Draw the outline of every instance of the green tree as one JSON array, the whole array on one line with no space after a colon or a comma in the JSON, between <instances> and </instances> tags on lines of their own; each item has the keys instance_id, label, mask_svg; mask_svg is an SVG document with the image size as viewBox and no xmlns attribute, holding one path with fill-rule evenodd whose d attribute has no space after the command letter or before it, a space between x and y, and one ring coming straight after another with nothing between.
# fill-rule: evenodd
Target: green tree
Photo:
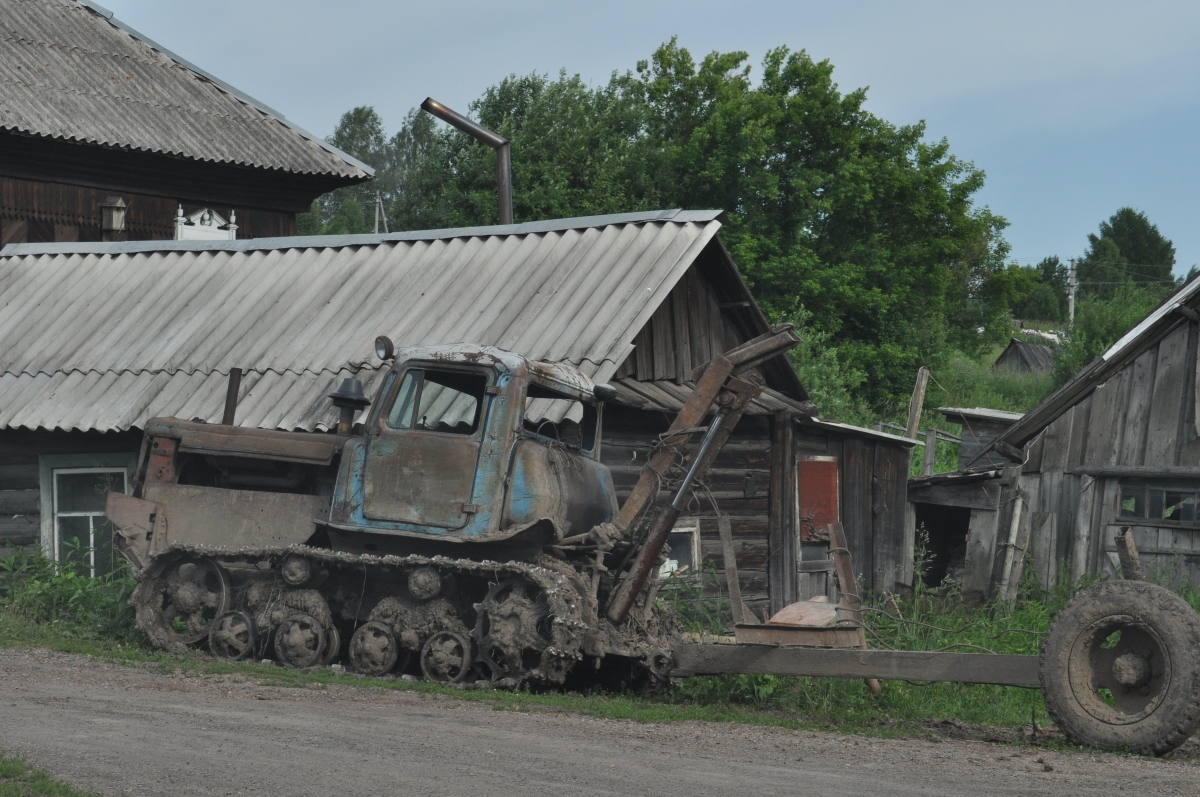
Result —
<instances>
[{"instance_id":1,"label":"green tree","mask_svg":"<svg viewBox=\"0 0 1200 797\"><path fill-rule=\"evenodd\" d=\"M766 312L779 319L804 306L809 325L836 351L839 370L864 377L851 390L878 406L908 393L917 366L938 364L950 344L972 351L982 343L976 330L995 314L983 294L989 282L1004 278L1004 219L972 204L985 175L952 155L946 140L927 142L923 124L896 126L864 110L865 89L842 93L834 81L832 64L781 47L768 53L756 84L745 53L712 53L697 61L673 39L630 72L614 73L606 85L591 87L573 74L510 76L487 90L467 110L484 125L511 139L514 168L514 214L517 221L671 207L724 209L729 217L721 236ZM393 230L495 223L496 216L495 155L490 149L414 110L380 152L382 129L370 108L347 113L330 140L380 169L377 185L388 204ZM340 215L339 229L352 226L349 212L339 211L351 191L322 200L323 227Z\"/></svg>"},{"instance_id":2,"label":"green tree","mask_svg":"<svg viewBox=\"0 0 1200 797\"><path fill-rule=\"evenodd\" d=\"M1078 279L1082 295L1100 298L1109 298L1117 294L1125 283L1137 285L1170 284L1174 282L1172 273L1175 262L1175 250L1172 242L1164 237L1143 213L1124 206L1099 226L1099 234L1089 234L1087 251L1079 263Z\"/></svg>"},{"instance_id":3,"label":"green tree","mask_svg":"<svg viewBox=\"0 0 1200 797\"><path fill-rule=\"evenodd\" d=\"M1078 301L1075 320L1064 345L1060 347L1055 364L1055 378L1060 385L1103 353L1161 303L1172 290L1173 286L1159 286L1139 287L1132 284L1119 285L1109 299L1085 298Z\"/></svg>"}]
</instances>

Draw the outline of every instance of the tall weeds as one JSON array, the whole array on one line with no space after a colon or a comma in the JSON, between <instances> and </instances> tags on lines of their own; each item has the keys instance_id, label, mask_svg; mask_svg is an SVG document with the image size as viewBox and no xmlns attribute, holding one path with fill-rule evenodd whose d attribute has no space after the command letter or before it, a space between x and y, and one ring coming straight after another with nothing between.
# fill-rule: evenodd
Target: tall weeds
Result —
<instances>
[{"instance_id":1,"label":"tall weeds","mask_svg":"<svg viewBox=\"0 0 1200 797\"><path fill-rule=\"evenodd\" d=\"M70 637L121 642L141 642L143 638L136 629L133 609L129 605L129 598L136 584L128 565L122 558L113 573L95 578L88 576L85 556L74 556L59 562L51 560L38 551L23 550L0 558L0 618L10 623L19 623L53 629Z\"/></svg>"}]
</instances>

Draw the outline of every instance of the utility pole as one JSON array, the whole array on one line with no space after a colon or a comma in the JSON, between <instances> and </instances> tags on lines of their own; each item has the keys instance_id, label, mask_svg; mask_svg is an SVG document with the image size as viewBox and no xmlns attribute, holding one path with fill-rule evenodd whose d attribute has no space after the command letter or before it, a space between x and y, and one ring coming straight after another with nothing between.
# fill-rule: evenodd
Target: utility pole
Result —
<instances>
[{"instance_id":1,"label":"utility pole","mask_svg":"<svg viewBox=\"0 0 1200 797\"><path fill-rule=\"evenodd\" d=\"M1070 262L1069 282L1068 305L1069 324L1073 324L1075 310L1076 288L1076 259L1071 257Z\"/></svg>"},{"instance_id":2,"label":"utility pole","mask_svg":"<svg viewBox=\"0 0 1200 797\"><path fill-rule=\"evenodd\" d=\"M381 219L383 224L383 228L385 233L389 232L387 224L386 214L384 209L380 192L376 190L375 199L375 204L374 233L378 235Z\"/></svg>"}]
</instances>

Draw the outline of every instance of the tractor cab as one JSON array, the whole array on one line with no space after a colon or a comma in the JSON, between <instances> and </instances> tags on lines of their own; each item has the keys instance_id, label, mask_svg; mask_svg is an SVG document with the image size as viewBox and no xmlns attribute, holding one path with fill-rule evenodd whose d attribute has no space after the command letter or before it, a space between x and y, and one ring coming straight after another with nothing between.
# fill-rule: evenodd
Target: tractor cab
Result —
<instances>
[{"instance_id":1,"label":"tractor cab","mask_svg":"<svg viewBox=\"0 0 1200 797\"><path fill-rule=\"evenodd\" d=\"M415 537L438 543L546 544L612 519L618 509L610 475L599 461L602 401L615 393L611 387L596 385L576 369L556 363L536 362L492 347L469 345L393 349L384 338L377 352L393 363L364 421L362 434L354 436L343 448L327 529L334 548L384 553L394 547L387 540L402 537L409 550Z\"/></svg>"}]
</instances>

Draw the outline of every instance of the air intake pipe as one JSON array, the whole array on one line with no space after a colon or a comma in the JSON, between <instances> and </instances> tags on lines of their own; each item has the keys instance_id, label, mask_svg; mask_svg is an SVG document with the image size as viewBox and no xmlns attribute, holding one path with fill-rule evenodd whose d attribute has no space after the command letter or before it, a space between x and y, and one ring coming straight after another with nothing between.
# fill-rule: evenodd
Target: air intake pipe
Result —
<instances>
[{"instance_id":1,"label":"air intake pipe","mask_svg":"<svg viewBox=\"0 0 1200 797\"><path fill-rule=\"evenodd\" d=\"M420 106L425 111L458 129L474 139L496 150L497 154L497 172L499 219L499 224L513 224L511 152L509 140L492 131L487 129L431 98L427 98Z\"/></svg>"}]
</instances>

